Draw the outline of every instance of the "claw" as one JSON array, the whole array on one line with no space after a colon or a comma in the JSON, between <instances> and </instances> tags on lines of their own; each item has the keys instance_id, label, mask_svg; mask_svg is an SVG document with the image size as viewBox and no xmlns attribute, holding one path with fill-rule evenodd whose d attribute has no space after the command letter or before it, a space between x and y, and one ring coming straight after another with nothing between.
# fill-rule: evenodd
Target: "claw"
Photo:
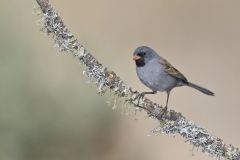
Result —
<instances>
[{"instance_id":1,"label":"claw","mask_svg":"<svg viewBox=\"0 0 240 160\"><path fill-rule=\"evenodd\" d=\"M168 106L165 106L163 109L164 114L166 111L167 113Z\"/></svg>"},{"instance_id":2,"label":"claw","mask_svg":"<svg viewBox=\"0 0 240 160\"><path fill-rule=\"evenodd\" d=\"M134 98L134 100L138 99L138 101L137 105L139 106L140 99L143 99L145 94L144 93L144 92L140 93Z\"/></svg>"},{"instance_id":3,"label":"claw","mask_svg":"<svg viewBox=\"0 0 240 160\"><path fill-rule=\"evenodd\" d=\"M163 117L167 112L168 107L166 105L162 110L157 116L157 118L158 118L162 119Z\"/></svg>"}]
</instances>

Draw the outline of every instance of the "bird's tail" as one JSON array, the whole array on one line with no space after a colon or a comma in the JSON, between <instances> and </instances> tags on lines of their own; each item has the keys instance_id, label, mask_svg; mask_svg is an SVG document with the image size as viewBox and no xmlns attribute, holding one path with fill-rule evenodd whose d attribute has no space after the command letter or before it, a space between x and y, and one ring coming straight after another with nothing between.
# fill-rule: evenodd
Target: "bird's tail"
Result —
<instances>
[{"instance_id":1,"label":"bird's tail","mask_svg":"<svg viewBox=\"0 0 240 160\"><path fill-rule=\"evenodd\" d=\"M190 82L188 82L187 86L191 87L198 90L203 93L207 95L214 96L214 93L211 91L202 87L197 85Z\"/></svg>"}]
</instances>

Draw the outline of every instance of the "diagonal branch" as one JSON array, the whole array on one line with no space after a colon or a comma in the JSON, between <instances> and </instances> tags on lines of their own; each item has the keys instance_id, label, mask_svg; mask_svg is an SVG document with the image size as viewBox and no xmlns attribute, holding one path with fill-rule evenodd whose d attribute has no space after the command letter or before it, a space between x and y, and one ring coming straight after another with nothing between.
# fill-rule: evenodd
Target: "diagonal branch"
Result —
<instances>
[{"instance_id":1,"label":"diagonal branch","mask_svg":"<svg viewBox=\"0 0 240 160\"><path fill-rule=\"evenodd\" d=\"M116 74L105 67L85 49L68 29L64 24L61 18L54 10L51 6L48 0L36 0L40 7L42 14L41 18L42 26L42 30L52 37L56 46L62 51L70 52L75 58L79 59L82 64L86 66L87 71L86 72L87 76L92 80L94 80L95 84L98 86L99 92L104 93L108 90L111 91L130 105L132 105L137 108L141 108L142 110L146 111L148 115L160 121L160 127L153 130L154 133L159 134L157 133L173 134L173 135L177 134L183 137L185 141L191 143L194 147L201 148L202 151L219 158L225 158L231 160L240 160L240 152L238 148L224 143L223 140L211 134L205 129L195 124L191 121L187 120L181 113L176 112L172 110L168 111L164 114L163 108L159 105L145 98L140 102L140 106L135 105L138 103L133 99L140 93L133 90L120 79Z\"/></svg>"}]
</instances>

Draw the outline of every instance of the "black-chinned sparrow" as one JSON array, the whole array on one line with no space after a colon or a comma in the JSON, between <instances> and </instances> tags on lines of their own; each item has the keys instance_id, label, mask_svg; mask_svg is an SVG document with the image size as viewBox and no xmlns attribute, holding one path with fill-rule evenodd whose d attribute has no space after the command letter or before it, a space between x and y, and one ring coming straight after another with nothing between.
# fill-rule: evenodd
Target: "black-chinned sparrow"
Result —
<instances>
[{"instance_id":1,"label":"black-chinned sparrow","mask_svg":"<svg viewBox=\"0 0 240 160\"><path fill-rule=\"evenodd\" d=\"M167 98L166 105L164 109L167 110L169 97L171 90L176 87L184 86L188 86L198 90L203 93L214 97L214 93L209 90L197 85L192 83L188 81L186 77L175 68L166 60L157 54L152 48L145 46L141 46L136 49L133 54L133 60L135 61L136 65L136 71L139 78L142 83L152 90L152 92L142 92L142 93L138 95L138 104L141 97L142 99L145 94L156 94L157 92L158 91L167 93Z\"/></svg>"}]
</instances>

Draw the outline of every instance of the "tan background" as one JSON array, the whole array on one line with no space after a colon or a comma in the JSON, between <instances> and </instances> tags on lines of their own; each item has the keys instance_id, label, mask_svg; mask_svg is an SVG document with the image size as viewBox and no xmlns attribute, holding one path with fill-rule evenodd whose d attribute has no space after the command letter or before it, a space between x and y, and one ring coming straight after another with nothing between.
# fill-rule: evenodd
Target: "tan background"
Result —
<instances>
[{"instance_id":1,"label":"tan background","mask_svg":"<svg viewBox=\"0 0 240 160\"><path fill-rule=\"evenodd\" d=\"M106 101L115 101L106 96L97 96L95 86L87 84L87 80L82 74L83 69L75 59L65 53L59 55L51 40L39 32L39 28L36 24L37 16L32 13L32 8L36 5L35 1L16 1L0 0L0 145L0 160L7 160L140 160L211 159L187 144L178 136L174 138L165 135L157 136L147 136L158 123L153 120L147 119L145 113L129 116L121 116L120 109L111 111L113 104L107 105ZM168 60L191 80L212 90L216 93L216 97L208 97L194 90L184 87L176 89L172 93L169 107L181 112L189 118L225 140L225 142L240 146L239 106L240 74L239 70L240 46L240 0L234 0L135 0L71 0L59 1L55 0L51 2L63 18L66 24L86 48L105 65L119 74L126 83L141 91L148 90L139 81L136 76L134 64L131 59L133 50L140 45L148 45L152 47ZM159 92L157 96L148 96L158 103L165 104L166 95Z\"/></svg>"}]
</instances>

